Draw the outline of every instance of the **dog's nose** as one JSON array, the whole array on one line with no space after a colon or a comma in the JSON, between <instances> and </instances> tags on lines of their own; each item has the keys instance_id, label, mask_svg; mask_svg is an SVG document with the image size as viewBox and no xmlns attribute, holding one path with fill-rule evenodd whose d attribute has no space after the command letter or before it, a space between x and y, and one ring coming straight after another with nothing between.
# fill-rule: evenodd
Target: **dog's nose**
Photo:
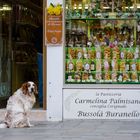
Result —
<instances>
[{"instance_id":1,"label":"dog's nose","mask_svg":"<svg viewBox=\"0 0 140 140\"><path fill-rule=\"evenodd\" d=\"M31 88L32 93L34 90L34 88Z\"/></svg>"}]
</instances>

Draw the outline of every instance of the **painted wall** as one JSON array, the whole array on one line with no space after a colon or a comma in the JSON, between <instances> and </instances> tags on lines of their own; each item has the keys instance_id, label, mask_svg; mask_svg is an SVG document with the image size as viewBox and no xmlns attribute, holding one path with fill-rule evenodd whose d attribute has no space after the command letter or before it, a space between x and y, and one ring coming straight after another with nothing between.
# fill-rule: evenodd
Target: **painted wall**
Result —
<instances>
[{"instance_id":1,"label":"painted wall","mask_svg":"<svg viewBox=\"0 0 140 140\"><path fill-rule=\"evenodd\" d=\"M62 40L62 44L54 45L52 45L46 44L47 49L46 53L47 71L47 76L46 74L47 81L46 85L47 91L47 120L50 121L61 121L62 119L62 96L63 78L63 45L62 45L64 40ZM62 0L47 0L46 2L49 7L50 3L53 3L54 5L58 3L62 4Z\"/></svg>"},{"instance_id":2,"label":"painted wall","mask_svg":"<svg viewBox=\"0 0 140 140\"><path fill-rule=\"evenodd\" d=\"M62 96L63 78L63 50L62 46L60 47L47 47L47 120L52 121L61 121L62 119Z\"/></svg>"}]
</instances>

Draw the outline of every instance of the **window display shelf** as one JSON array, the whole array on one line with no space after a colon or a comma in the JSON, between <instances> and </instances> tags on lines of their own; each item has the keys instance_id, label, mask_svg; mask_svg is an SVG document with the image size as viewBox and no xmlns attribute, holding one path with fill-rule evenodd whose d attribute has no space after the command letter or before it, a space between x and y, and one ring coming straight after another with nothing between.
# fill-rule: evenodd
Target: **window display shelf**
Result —
<instances>
[{"instance_id":1,"label":"window display shelf","mask_svg":"<svg viewBox=\"0 0 140 140\"><path fill-rule=\"evenodd\" d=\"M91 18L93 17L82 18L78 18L74 17L68 18L66 16L66 20L99 20L97 19L102 20L139 20L140 18L140 17L138 18L134 17L130 17L118 18L110 18L112 17L108 18L99 17L95 17Z\"/></svg>"}]
</instances>

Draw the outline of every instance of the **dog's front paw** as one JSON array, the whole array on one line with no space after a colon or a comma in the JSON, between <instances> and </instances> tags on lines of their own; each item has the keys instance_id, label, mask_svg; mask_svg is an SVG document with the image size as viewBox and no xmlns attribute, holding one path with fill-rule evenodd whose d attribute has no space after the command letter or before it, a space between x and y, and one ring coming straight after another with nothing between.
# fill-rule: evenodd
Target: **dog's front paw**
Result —
<instances>
[{"instance_id":1,"label":"dog's front paw","mask_svg":"<svg viewBox=\"0 0 140 140\"><path fill-rule=\"evenodd\" d=\"M33 127L35 125L30 124L29 127Z\"/></svg>"}]
</instances>

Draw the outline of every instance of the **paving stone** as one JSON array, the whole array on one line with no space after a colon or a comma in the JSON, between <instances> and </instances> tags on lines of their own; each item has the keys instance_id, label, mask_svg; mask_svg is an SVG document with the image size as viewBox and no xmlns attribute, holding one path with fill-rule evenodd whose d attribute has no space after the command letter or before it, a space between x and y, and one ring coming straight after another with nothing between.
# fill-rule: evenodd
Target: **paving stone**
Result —
<instances>
[{"instance_id":1,"label":"paving stone","mask_svg":"<svg viewBox=\"0 0 140 140\"><path fill-rule=\"evenodd\" d=\"M62 122L46 122L48 121L43 122L43 121L33 122L31 123L35 125L34 126L30 128L26 128L6 129L0 129L0 140L140 140L140 121L136 120L137 121L131 120L133 121L121 120L66 120Z\"/></svg>"}]
</instances>

